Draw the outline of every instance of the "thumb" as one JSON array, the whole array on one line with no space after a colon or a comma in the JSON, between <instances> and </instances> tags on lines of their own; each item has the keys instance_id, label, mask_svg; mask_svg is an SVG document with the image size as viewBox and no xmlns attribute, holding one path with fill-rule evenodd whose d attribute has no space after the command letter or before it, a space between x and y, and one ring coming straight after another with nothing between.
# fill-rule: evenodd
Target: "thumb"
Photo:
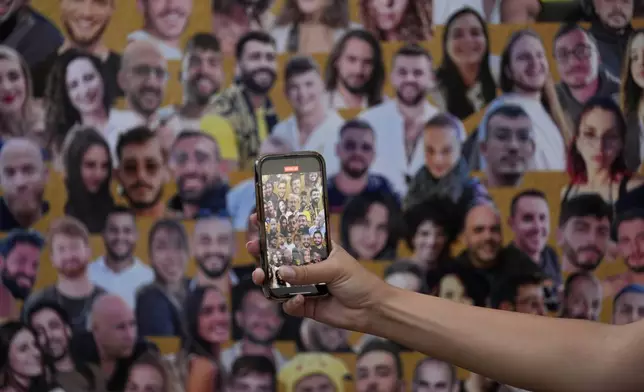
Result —
<instances>
[{"instance_id":1,"label":"thumb","mask_svg":"<svg viewBox=\"0 0 644 392\"><path fill-rule=\"evenodd\" d=\"M331 263L326 263L323 261L319 263L300 266L283 266L278 269L278 273L279 277L289 283L296 285L313 285L323 283L331 283L337 276L337 271Z\"/></svg>"}]
</instances>

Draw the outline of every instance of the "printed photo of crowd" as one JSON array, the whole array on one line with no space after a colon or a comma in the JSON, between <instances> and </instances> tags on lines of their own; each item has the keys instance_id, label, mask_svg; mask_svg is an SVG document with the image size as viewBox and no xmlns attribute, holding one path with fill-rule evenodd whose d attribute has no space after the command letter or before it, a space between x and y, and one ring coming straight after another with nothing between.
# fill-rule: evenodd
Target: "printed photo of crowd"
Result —
<instances>
[{"instance_id":1,"label":"printed photo of crowd","mask_svg":"<svg viewBox=\"0 0 644 392\"><path fill-rule=\"evenodd\" d=\"M244 245L260 236L250 217L257 212L253 163L261 155L315 150L326 161L326 190L320 172L274 174L262 179L268 254L272 265L316 263L326 258L330 240L392 286L473 306L616 325L644 322L644 23L642 0L0 0L0 392L308 392L312 391L345 392L518 392L514 389L385 340L288 316L249 279L257 264ZM327 194L328 212L321 208Z\"/></svg>"}]
</instances>

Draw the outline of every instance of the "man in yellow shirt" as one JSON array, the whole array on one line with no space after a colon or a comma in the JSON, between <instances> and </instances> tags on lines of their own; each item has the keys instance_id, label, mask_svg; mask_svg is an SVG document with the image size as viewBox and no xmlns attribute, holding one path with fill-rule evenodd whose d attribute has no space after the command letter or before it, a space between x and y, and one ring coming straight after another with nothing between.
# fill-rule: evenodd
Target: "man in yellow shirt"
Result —
<instances>
[{"instance_id":1,"label":"man in yellow shirt","mask_svg":"<svg viewBox=\"0 0 644 392\"><path fill-rule=\"evenodd\" d=\"M275 42L269 34L259 31L253 31L246 34L238 41L236 49L236 57L240 75L239 80L213 99L202 122L202 129L214 130L213 125L206 122L220 121L212 119L210 115L217 115L226 119L234 131L239 158L239 165L242 170L252 167L252 163L258 152L260 144L270 133L278 121L268 94L276 81L277 61ZM221 130L226 128L220 124L217 133L229 133ZM222 142L218 136L213 134L223 147L226 142Z\"/></svg>"}]
</instances>

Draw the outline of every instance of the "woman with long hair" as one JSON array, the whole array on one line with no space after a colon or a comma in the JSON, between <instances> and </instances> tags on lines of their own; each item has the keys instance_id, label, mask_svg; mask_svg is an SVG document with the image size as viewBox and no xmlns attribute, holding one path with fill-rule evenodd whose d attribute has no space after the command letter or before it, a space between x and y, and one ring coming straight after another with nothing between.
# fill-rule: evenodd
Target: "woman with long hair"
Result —
<instances>
[{"instance_id":1,"label":"woman with long hair","mask_svg":"<svg viewBox=\"0 0 644 392\"><path fill-rule=\"evenodd\" d=\"M599 195L612 206L617 214L631 209L644 206L644 179L632 173L625 164L624 153L627 130L626 122L618 105L610 97L594 97L586 103L577 122L568 154L567 162L570 184L564 189L563 201L580 194L594 193Z\"/></svg>"},{"instance_id":2,"label":"woman with long hair","mask_svg":"<svg viewBox=\"0 0 644 392\"><path fill-rule=\"evenodd\" d=\"M67 192L67 201L64 208L65 214L80 220L88 229L92 233L99 233L103 230L107 216L114 208L115 204L111 192L112 158L106 140L93 128L80 127L71 131L68 141L64 147L64 181Z\"/></svg>"},{"instance_id":3,"label":"woman with long hair","mask_svg":"<svg viewBox=\"0 0 644 392\"><path fill-rule=\"evenodd\" d=\"M642 93L644 88L644 29L638 29L632 33L627 46L627 52L623 69L620 96L621 106L627 122L627 131L625 136L624 155L625 164L631 171L636 172L639 168L642 162L644 155L644 139L641 135L644 128L644 94Z\"/></svg>"},{"instance_id":4,"label":"woman with long hair","mask_svg":"<svg viewBox=\"0 0 644 392\"><path fill-rule=\"evenodd\" d=\"M499 75L499 57L490 54L489 43L489 37L485 20L472 8L465 7L455 13L448 19L442 39L443 57L442 63L436 73L440 91L444 98L445 105L444 109L460 119L464 119L480 110L495 98L497 86L496 81Z\"/></svg>"},{"instance_id":5,"label":"woman with long hair","mask_svg":"<svg viewBox=\"0 0 644 392\"><path fill-rule=\"evenodd\" d=\"M29 68L18 52L8 46L0 45L0 80L4 81L0 85L0 142L12 137L26 137L33 138L42 147L46 146L45 128L43 123L44 113L40 104L32 95L32 80Z\"/></svg>"},{"instance_id":6,"label":"woman with long hair","mask_svg":"<svg viewBox=\"0 0 644 392\"><path fill-rule=\"evenodd\" d=\"M50 381L52 373L51 368L45 362L45 356L38 342L35 332L20 322L11 321L0 325L0 392L52 392L58 389L56 385Z\"/></svg>"},{"instance_id":7,"label":"woman with long hair","mask_svg":"<svg viewBox=\"0 0 644 392\"><path fill-rule=\"evenodd\" d=\"M197 288L189 294L184 305L184 313L185 331L181 341L181 349L176 358L176 363L180 378L187 391L192 392L221 391L224 384L224 378L219 359L222 344L230 339L230 312L227 299L219 289L213 286L203 286Z\"/></svg>"},{"instance_id":8,"label":"woman with long hair","mask_svg":"<svg viewBox=\"0 0 644 392\"><path fill-rule=\"evenodd\" d=\"M301 53L305 54L320 53L329 53L332 49L334 44L352 25L349 18L348 0L286 0L277 17L271 33L276 42L278 53Z\"/></svg>"},{"instance_id":9,"label":"woman with long hair","mask_svg":"<svg viewBox=\"0 0 644 392\"><path fill-rule=\"evenodd\" d=\"M89 54L76 50L68 50L57 59L49 76L45 95L47 107L46 121L47 129L52 131L51 139L52 151L59 151L60 147L71 128L76 125L82 125L95 128L100 134L106 128L114 96L111 91L112 87L106 84L101 60Z\"/></svg>"},{"instance_id":10,"label":"woman with long hair","mask_svg":"<svg viewBox=\"0 0 644 392\"><path fill-rule=\"evenodd\" d=\"M432 8L433 0L360 0L359 8L361 20L366 30L370 31L379 41L391 41L416 42L429 40L433 37L432 16Z\"/></svg>"}]
</instances>

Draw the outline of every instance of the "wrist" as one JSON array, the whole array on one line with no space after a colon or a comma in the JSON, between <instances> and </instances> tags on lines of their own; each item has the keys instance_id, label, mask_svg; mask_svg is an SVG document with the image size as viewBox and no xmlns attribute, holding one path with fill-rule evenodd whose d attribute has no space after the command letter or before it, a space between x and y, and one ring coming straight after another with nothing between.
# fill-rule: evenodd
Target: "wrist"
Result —
<instances>
[{"instance_id":1,"label":"wrist","mask_svg":"<svg viewBox=\"0 0 644 392\"><path fill-rule=\"evenodd\" d=\"M390 319L391 321L392 310L396 308L396 304L400 295L403 290L388 284L384 284L380 291L367 309L367 316L365 319L364 332L373 335L382 336L391 328L388 326Z\"/></svg>"}]
</instances>

